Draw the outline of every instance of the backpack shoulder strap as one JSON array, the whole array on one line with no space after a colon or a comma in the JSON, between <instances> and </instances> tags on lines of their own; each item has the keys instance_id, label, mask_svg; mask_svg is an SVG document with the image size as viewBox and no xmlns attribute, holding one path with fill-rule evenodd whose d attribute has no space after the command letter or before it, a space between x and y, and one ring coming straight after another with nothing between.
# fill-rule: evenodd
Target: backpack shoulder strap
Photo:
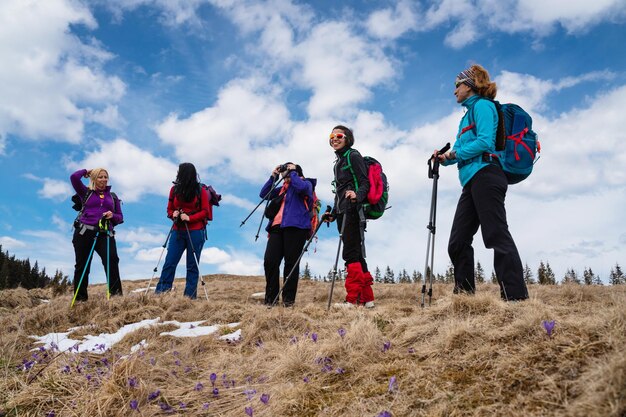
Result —
<instances>
[{"instance_id":1,"label":"backpack shoulder strap","mask_svg":"<svg viewBox=\"0 0 626 417\"><path fill-rule=\"evenodd\" d=\"M85 198L81 200L82 205L76 217L75 221L79 221L81 217L85 207L85 205L87 201L93 193L93 190L89 189L85 196Z\"/></svg>"},{"instance_id":2,"label":"backpack shoulder strap","mask_svg":"<svg viewBox=\"0 0 626 417\"><path fill-rule=\"evenodd\" d=\"M496 100L490 99L486 97L481 96L472 106L468 111L469 124L474 134L477 134L476 126L474 116L474 107L479 100L487 100L493 103L495 108L498 120L497 124L496 135L496 144L495 146L497 151L503 150L505 146L505 132L504 119L502 111L502 105Z\"/></svg>"},{"instance_id":3,"label":"backpack shoulder strap","mask_svg":"<svg viewBox=\"0 0 626 417\"><path fill-rule=\"evenodd\" d=\"M347 164L347 169L349 169L352 175L356 190L358 193L359 186L358 181L356 175L352 166L351 159L350 157L353 150L352 147L345 152L343 156L346 158Z\"/></svg>"}]
</instances>

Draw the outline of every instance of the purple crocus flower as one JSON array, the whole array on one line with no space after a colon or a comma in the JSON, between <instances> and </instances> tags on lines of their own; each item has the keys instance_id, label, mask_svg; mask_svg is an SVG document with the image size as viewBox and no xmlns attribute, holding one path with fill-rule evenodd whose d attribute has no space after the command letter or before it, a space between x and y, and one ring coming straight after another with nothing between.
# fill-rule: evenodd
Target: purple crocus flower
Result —
<instances>
[{"instance_id":1,"label":"purple crocus flower","mask_svg":"<svg viewBox=\"0 0 626 417\"><path fill-rule=\"evenodd\" d=\"M549 338L550 337L551 339L556 322L555 320L543 320L542 323L542 325L546 331Z\"/></svg>"},{"instance_id":2,"label":"purple crocus flower","mask_svg":"<svg viewBox=\"0 0 626 417\"><path fill-rule=\"evenodd\" d=\"M415 349L412 347L408 349L408 353L411 354L415 353Z\"/></svg>"},{"instance_id":3,"label":"purple crocus flower","mask_svg":"<svg viewBox=\"0 0 626 417\"><path fill-rule=\"evenodd\" d=\"M260 398L260 400L263 404L268 405L269 400L270 398L269 394L263 393Z\"/></svg>"},{"instance_id":4,"label":"purple crocus flower","mask_svg":"<svg viewBox=\"0 0 626 417\"><path fill-rule=\"evenodd\" d=\"M195 386L195 391L202 391L204 387L202 383L200 382L198 382Z\"/></svg>"},{"instance_id":5,"label":"purple crocus flower","mask_svg":"<svg viewBox=\"0 0 626 417\"><path fill-rule=\"evenodd\" d=\"M137 385L137 381L135 377L132 377L128 379L128 386L131 388L135 388Z\"/></svg>"},{"instance_id":6,"label":"purple crocus flower","mask_svg":"<svg viewBox=\"0 0 626 417\"><path fill-rule=\"evenodd\" d=\"M340 328L339 330L338 328L338 333L342 339L344 338L346 334L346 330L344 328Z\"/></svg>"},{"instance_id":7,"label":"purple crocus flower","mask_svg":"<svg viewBox=\"0 0 626 417\"><path fill-rule=\"evenodd\" d=\"M181 361L178 359L176 359L174 363L176 364L174 365L181 366Z\"/></svg>"},{"instance_id":8,"label":"purple crocus flower","mask_svg":"<svg viewBox=\"0 0 626 417\"><path fill-rule=\"evenodd\" d=\"M181 409L185 409L187 407L186 403L185 403L181 401L180 403L179 401L179 408Z\"/></svg>"},{"instance_id":9,"label":"purple crocus flower","mask_svg":"<svg viewBox=\"0 0 626 417\"><path fill-rule=\"evenodd\" d=\"M203 403L202 408L203 410L207 410L209 407L209 403Z\"/></svg>"},{"instance_id":10,"label":"purple crocus flower","mask_svg":"<svg viewBox=\"0 0 626 417\"><path fill-rule=\"evenodd\" d=\"M298 342L298 338L296 336L292 336L290 340L290 344L296 344Z\"/></svg>"},{"instance_id":11,"label":"purple crocus flower","mask_svg":"<svg viewBox=\"0 0 626 417\"><path fill-rule=\"evenodd\" d=\"M217 378L217 377L216 373L211 373L210 376L210 380L212 384L213 385L214 385Z\"/></svg>"},{"instance_id":12,"label":"purple crocus flower","mask_svg":"<svg viewBox=\"0 0 626 417\"><path fill-rule=\"evenodd\" d=\"M312 338L313 342L317 342L318 337L317 333L312 333L311 336L311 340Z\"/></svg>"},{"instance_id":13,"label":"purple crocus flower","mask_svg":"<svg viewBox=\"0 0 626 417\"><path fill-rule=\"evenodd\" d=\"M217 397L219 395L219 391L218 388L214 387L212 391L213 396Z\"/></svg>"},{"instance_id":14,"label":"purple crocus flower","mask_svg":"<svg viewBox=\"0 0 626 417\"><path fill-rule=\"evenodd\" d=\"M389 350L391 346L391 342L389 341L387 341L383 343L383 347L382 351L385 352Z\"/></svg>"},{"instance_id":15,"label":"purple crocus flower","mask_svg":"<svg viewBox=\"0 0 626 417\"><path fill-rule=\"evenodd\" d=\"M66 367L65 365L62 371L64 373L70 373L70 368L67 364Z\"/></svg>"},{"instance_id":16,"label":"purple crocus flower","mask_svg":"<svg viewBox=\"0 0 626 417\"><path fill-rule=\"evenodd\" d=\"M136 400L131 400L130 403L130 408L133 410L137 410L138 408L138 401Z\"/></svg>"},{"instance_id":17,"label":"purple crocus flower","mask_svg":"<svg viewBox=\"0 0 626 417\"><path fill-rule=\"evenodd\" d=\"M391 376L388 387L388 392L392 392L396 390L397 390L396 376Z\"/></svg>"},{"instance_id":18,"label":"purple crocus flower","mask_svg":"<svg viewBox=\"0 0 626 417\"><path fill-rule=\"evenodd\" d=\"M336 371L337 374L344 374L345 372L346 371L342 368L337 368Z\"/></svg>"},{"instance_id":19,"label":"purple crocus flower","mask_svg":"<svg viewBox=\"0 0 626 417\"><path fill-rule=\"evenodd\" d=\"M250 416L248 417L253 417L253 408L251 407L245 407L245 411L246 415Z\"/></svg>"},{"instance_id":20,"label":"purple crocus flower","mask_svg":"<svg viewBox=\"0 0 626 417\"><path fill-rule=\"evenodd\" d=\"M303 379L303 380L305 383L309 383L310 379L309 381L309 378L305 376Z\"/></svg>"},{"instance_id":21,"label":"purple crocus flower","mask_svg":"<svg viewBox=\"0 0 626 417\"><path fill-rule=\"evenodd\" d=\"M156 359L153 357L151 357L149 362L150 362L151 365L155 365L156 363Z\"/></svg>"},{"instance_id":22,"label":"purple crocus flower","mask_svg":"<svg viewBox=\"0 0 626 417\"><path fill-rule=\"evenodd\" d=\"M256 393L257 391L253 389L248 389L250 390L244 390L244 394L246 395L248 400L251 400Z\"/></svg>"},{"instance_id":23,"label":"purple crocus flower","mask_svg":"<svg viewBox=\"0 0 626 417\"><path fill-rule=\"evenodd\" d=\"M172 409L170 405L166 403L162 403L162 401L159 405L161 409L161 410L166 411L171 411Z\"/></svg>"},{"instance_id":24,"label":"purple crocus flower","mask_svg":"<svg viewBox=\"0 0 626 417\"><path fill-rule=\"evenodd\" d=\"M50 411L47 415L47 417L55 417L56 415L54 410Z\"/></svg>"},{"instance_id":25,"label":"purple crocus flower","mask_svg":"<svg viewBox=\"0 0 626 417\"><path fill-rule=\"evenodd\" d=\"M148 395L148 401L152 401L160 396L160 390L156 390Z\"/></svg>"},{"instance_id":26,"label":"purple crocus flower","mask_svg":"<svg viewBox=\"0 0 626 417\"><path fill-rule=\"evenodd\" d=\"M384 411L380 413L375 417L392 417L392 414L388 411Z\"/></svg>"}]
</instances>

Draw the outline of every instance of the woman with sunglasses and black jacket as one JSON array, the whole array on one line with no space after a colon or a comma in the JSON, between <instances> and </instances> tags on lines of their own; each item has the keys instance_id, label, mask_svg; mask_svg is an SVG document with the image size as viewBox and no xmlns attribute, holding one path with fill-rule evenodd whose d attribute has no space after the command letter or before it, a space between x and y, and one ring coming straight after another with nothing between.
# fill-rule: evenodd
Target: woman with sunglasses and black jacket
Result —
<instances>
[{"instance_id":1,"label":"woman with sunglasses and black jacket","mask_svg":"<svg viewBox=\"0 0 626 417\"><path fill-rule=\"evenodd\" d=\"M445 165L457 164L459 177L463 189L458 202L449 240L448 251L454 268L455 278L455 293L475 293L473 238L480 225L485 247L494 249L494 268L500 287L501 298L507 301L525 300L529 296L523 277L522 265L518 251L509 230L506 218L505 199L508 184L507 179L495 155L497 129L499 117L493 101L497 92L496 83L491 81L488 73L481 65L473 65L456 76L454 93L458 102L468 110L461 120L456 140L452 149L443 154L433 153Z\"/></svg>"},{"instance_id":2,"label":"woman with sunglasses and black jacket","mask_svg":"<svg viewBox=\"0 0 626 417\"><path fill-rule=\"evenodd\" d=\"M342 257L345 262L347 273L345 284L347 294L345 302L336 305L350 307L357 305L363 305L367 308L374 308L374 296L372 288L373 278L368 270L366 261L363 255L365 217L361 206L366 201L370 185L367 170L364 159L358 151L352 148L354 141L353 132L342 124L334 127L330 136L329 144L335 152L337 158L334 167L335 200L332 215L329 220L337 219L337 227L341 234L342 224L345 224L342 236L343 248Z\"/></svg>"}]
</instances>

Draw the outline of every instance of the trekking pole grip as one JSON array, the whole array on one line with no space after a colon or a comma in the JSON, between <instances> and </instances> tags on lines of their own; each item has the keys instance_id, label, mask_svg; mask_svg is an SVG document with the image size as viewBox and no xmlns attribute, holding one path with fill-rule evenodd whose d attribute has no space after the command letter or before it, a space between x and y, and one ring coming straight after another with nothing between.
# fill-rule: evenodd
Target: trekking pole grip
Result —
<instances>
[{"instance_id":1,"label":"trekking pole grip","mask_svg":"<svg viewBox=\"0 0 626 417\"><path fill-rule=\"evenodd\" d=\"M427 163L429 168L428 171L428 177L431 178L436 174L438 175L438 171L439 165L440 164L439 159L432 156L428 159ZM450 144L449 142L443 147L437 151L437 155L443 154L443 153L447 152L450 148ZM434 159L434 163L432 162Z\"/></svg>"}]
</instances>

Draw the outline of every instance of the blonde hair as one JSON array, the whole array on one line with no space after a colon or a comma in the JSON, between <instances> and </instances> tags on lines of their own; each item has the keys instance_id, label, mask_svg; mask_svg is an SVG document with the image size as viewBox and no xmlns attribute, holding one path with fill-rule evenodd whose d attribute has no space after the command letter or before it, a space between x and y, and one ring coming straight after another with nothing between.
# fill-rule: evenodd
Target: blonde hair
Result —
<instances>
[{"instance_id":1,"label":"blonde hair","mask_svg":"<svg viewBox=\"0 0 626 417\"><path fill-rule=\"evenodd\" d=\"M108 171L104 168L95 168L90 171L88 189L93 190L95 190L95 182L98 177L101 173L102 171L106 172L107 176L109 176L109 175Z\"/></svg>"},{"instance_id":2,"label":"blonde hair","mask_svg":"<svg viewBox=\"0 0 626 417\"><path fill-rule=\"evenodd\" d=\"M470 67L471 72L473 73L472 78L476 87L476 92L481 96L486 97L491 99L495 99L497 92L497 88L496 83L491 81L488 71L480 65L475 64Z\"/></svg>"}]
</instances>

